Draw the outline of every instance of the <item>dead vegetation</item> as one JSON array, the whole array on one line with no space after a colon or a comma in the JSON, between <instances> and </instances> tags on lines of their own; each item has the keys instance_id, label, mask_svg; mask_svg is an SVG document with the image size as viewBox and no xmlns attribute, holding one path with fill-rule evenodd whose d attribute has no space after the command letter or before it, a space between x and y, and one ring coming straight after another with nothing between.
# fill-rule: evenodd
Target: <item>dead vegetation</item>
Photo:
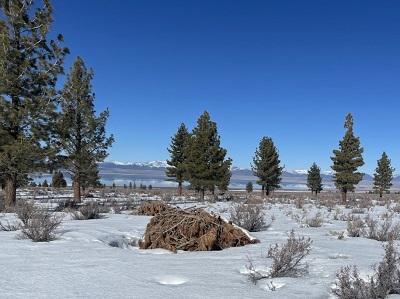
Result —
<instances>
[{"instance_id":1,"label":"dead vegetation","mask_svg":"<svg viewBox=\"0 0 400 299\"><path fill-rule=\"evenodd\" d=\"M144 238L140 243L140 249L150 249L161 248L176 252L177 250L194 251L202 251L221 250L230 247L242 246L259 242L249 237L242 229L238 228L227 222L220 217L209 213L201 209L191 209L185 210L177 208L168 208L163 212L155 215L147 226Z\"/></svg>"},{"instance_id":2,"label":"dead vegetation","mask_svg":"<svg viewBox=\"0 0 400 299\"><path fill-rule=\"evenodd\" d=\"M263 205L259 204L237 204L231 209L230 214L230 220L235 224L251 232L256 232L264 230L268 228L270 224L267 225L264 219L265 218L265 214L263 210Z\"/></svg>"},{"instance_id":3,"label":"dead vegetation","mask_svg":"<svg viewBox=\"0 0 400 299\"><path fill-rule=\"evenodd\" d=\"M22 202L17 205L16 211L17 217L21 220L22 224L21 237L30 239L35 242L47 242L51 241L55 239L57 234L57 230L60 225L62 221L62 217L48 211L44 208L35 206L33 203L27 202Z\"/></svg>"},{"instance_id":4,"label":"dead vegetation","mask_svg":"<svg viewBox=\"0 0 400 299\"><path fill-rule=\"evenodd\" d=\"M271 270L266 274L256 270L250 258L247 267L249 271L249 277L252 282L256 284L259 280L280 277L297 277L307 273L307 264L303 264L302 262L306 256L310 254L312 242L310 238L300 237L296 237L294 231L291 231L286 242L282 245L276 244L270 247L267 254L267 258L271 258L272 260Z\"/></svg>"},{"instance_id":5,"label":"dead vegetation","mask_svg":"<svg viewBox=\"0 0 400 299\"><path fill-rule=\"evenodd\" d=\"M109 210L105 207L101 206L98 202L89 202L84 205L79 207L78 210L72 212L73 218L76 220L84 220L101 219L105 217L104 214L108 212Z\"/></svg>"},{"instance_id":6,"label":"dead vegetation","mask_svg":"<svg viewBox=\"0 0 400 299\"><path fill-rule=\"evenodd\" d=\"M171 211L169 210L174 209L170 206L161 201L147 201L149 202L145 202L139 206L137 211L138 215L154 216L158 214L167 211Z\"/></svg>"},{"instance_id":7,"label":"dead vegetation","mask_svg":"<svg viewBox=\"0 0 400 299\"><path fill-rule=\"evenodd\" d=\"M361 278L357 268L348 266L341 269L336 275L337 279L335 283L335 286L332 291L335 296L340 299L378 299L385 298L391 294L400 294L400 270L399 255L392 240L385 247L385 255L383 259L375 269L374 273L367 281Z\"/></svg>"},{"instance_id":8,"label":"dead vegetation","mask_svg":"<svg viewBox=\"0 0 400 299\"><path fill-rule=\"evenodd\" d=\"M392 240L396 240L400 239L400 223L395 224L393 220L392 216L387 216L381 221L373 218L372 216L368 215L364 220L360 217L353 217L347 221L347 232L350 237L363 237L383 242Z\"/></svg>"}]
</instances>

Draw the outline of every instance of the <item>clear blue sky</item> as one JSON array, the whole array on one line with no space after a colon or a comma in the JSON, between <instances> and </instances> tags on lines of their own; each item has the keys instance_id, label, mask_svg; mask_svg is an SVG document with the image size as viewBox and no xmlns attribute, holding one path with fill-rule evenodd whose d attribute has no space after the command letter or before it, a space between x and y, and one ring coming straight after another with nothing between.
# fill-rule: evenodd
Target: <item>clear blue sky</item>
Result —
<instances>
[{"instance_id":1,"label":"clear blue sky","mask_svg":"<svg viewBox=\"0 0 400 299\"><path fill-rule=\"evenodd\" d=\"M400 1L189 1L163 1L55 0L54 4L55 14L54 30L63 34L71 53L67 61L68 67L78 54L95 70L94 90L96 94L98 111L108 106L111 114L107 130L117 138L107 160L140 161L166 159L169 141L182 121L192 128L197 117L206 109L217 123L223 143L236 166L247 167L261 136L271 136L278 146L282 161L288 169L306 169L314 160L326 171L331 164L330 156L344 132L343 123L346 112L353 112L355 120L355 129L365 149L366 172L372 172L382 151L387 151L395 167L400 170L400 137L399 127L400 105Z\"/></svg>"}]
</instances>

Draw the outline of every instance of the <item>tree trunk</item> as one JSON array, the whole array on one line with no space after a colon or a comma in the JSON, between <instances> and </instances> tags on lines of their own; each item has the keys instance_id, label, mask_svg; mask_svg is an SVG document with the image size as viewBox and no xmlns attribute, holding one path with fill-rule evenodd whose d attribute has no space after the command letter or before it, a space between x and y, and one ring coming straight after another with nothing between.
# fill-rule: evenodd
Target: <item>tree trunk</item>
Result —
<instances>
[{"instance_id":1,"label":"tree trunk","mask_svg":"<svg viewBox=\"0 0 400 299\"><path fill-rule=\"evenodd\" d=\"M383 197L383 193L384 192L380 191L379 196L381 199Z\"/></svg>"},{"instance_id":2,"label":"tree trunk","mask_svg":"<svg viewBox=\"0 0 400 299\"><path fill-rule=\"evenodd\" d=\"M341 196L342 194L342 203L345 204L347 203L347 191L342 191Z\"/></svg>"},{"instance_id":3,"label":"tree trunk","mask_svg":"<svg viewBox=\"0 0 400 299\"><path fill-rule=\"evenodd\" d=\"M265 187L266 186L262 185L262 191L261 192L262 198L265 198Z\"/></svg>"},{"instance_id":4,"label":"tree trunk","mask_svg":"<svg viewBox=\"0 0 400 299\"><path fill-rule=\"evenodd\" d=\"M74 201L77 202L81 202L81 189L79 179L74 179L73 185L74 193Z\"/></svg>"},{"instance_id":5,"label":"tree trunk","mask_svg":"<svg viewBox=\"0 0 400 299\"><path fill-rule=\"evenodd\" d=\"M200 190L200 197L201 201L204 201L205 193L205 189L204 188Z\"/></svg>"},{"instance_id":6,"label":"tree trunk","mask_svg":"<svg viewBox=\"0 0 400 299\"><path fill-rule=\"evenodd\" d=\"M266 196L268 197L270 195L270 191L269 188L266 188Z\"/></svg>"},{"instance_id":7,"label":"tree trunk","mask_svg":"<svg viewBox=\"0 0 400 299\"><path fill-rule=\"evenodd\" d=\"M183 190L182 186L182 182L178 182L178 192L179 196L182 196L182 188Z\"/></svg>"},{"instance_id":8,"label":"tree trunk","mask_svg":"<svg viewBox=\"0 0 400 299\"><path fill-rule=\"evenodd\" d=\"M17 185L16 178L14 177L10 177L6 179L5 186L5 207L7 208L14 207L16 203L16 193Z\"/></svg>"}]
</instances>

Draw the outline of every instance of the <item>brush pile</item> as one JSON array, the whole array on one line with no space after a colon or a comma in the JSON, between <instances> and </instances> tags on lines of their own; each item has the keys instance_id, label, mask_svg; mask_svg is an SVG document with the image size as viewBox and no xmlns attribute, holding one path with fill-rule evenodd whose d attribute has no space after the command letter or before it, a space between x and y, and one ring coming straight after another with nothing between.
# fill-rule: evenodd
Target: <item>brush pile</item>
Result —
<instances>
[{"instance_id":1,"label":"brush pile","mask_svg":"<svg viewBox=\"0 0 400 299\"><path fill-rule=\"evenodd\" d=\"M259 241L250 237L245 231L227 222L220 217L209 213L201 209L193 209L185 210L178 208L169 207L165 211L155 215L147 226L144 238L140 243L140 249L150 249L161 248L176 252L177 250L192 251L207 251L220 250L231 247L243 246L249 244L259 243Z\"/></svg>"},{"instance_id":2,"label":"brush pile","mask_svg":"<svg viewBox=\"0 0 400 299\"><path fill-rule=\"evenodd\" d=\"M174 208L166 204L161 201L149 201L142 204L138 207L137 214L139 215L154 216L160 213L174 209Z\"/></svg>"}]
</instances>

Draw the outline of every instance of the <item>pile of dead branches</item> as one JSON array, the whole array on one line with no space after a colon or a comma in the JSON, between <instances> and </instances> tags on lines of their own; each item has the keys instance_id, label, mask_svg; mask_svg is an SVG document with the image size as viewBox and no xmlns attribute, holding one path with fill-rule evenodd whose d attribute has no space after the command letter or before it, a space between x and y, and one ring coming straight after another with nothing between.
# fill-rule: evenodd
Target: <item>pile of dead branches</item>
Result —
<instances>
[{"instance_id":1,"label":"pile of dead branches","mask_svg":"<svg viewBox=\"0 0 400 299\"><path fill-rule=\"evenodd\" d=\"M160 213L174 209L174 208L166 204L161 201L148 201L150 202L145 202L138 207L137 214L139 215L154 216Z\"/></svg>"},{"instance_id":2,"label":"pile of dead branches","mask_svg":"<svg viewBox=\"0 0 400 299\"><path fill-rule=\"evenodd\" d=\"M202 209L193 209L185 210L178 208L172 208L154 216L147 226L144 238L140 243L140 249L150 249L161 248L176 252L177 250L192 251L204 251L221 250L230 247L236 247L260 242L252 238L241 229L227 222L218 216L210 214Z\"/></svg>"}]
</instances>

